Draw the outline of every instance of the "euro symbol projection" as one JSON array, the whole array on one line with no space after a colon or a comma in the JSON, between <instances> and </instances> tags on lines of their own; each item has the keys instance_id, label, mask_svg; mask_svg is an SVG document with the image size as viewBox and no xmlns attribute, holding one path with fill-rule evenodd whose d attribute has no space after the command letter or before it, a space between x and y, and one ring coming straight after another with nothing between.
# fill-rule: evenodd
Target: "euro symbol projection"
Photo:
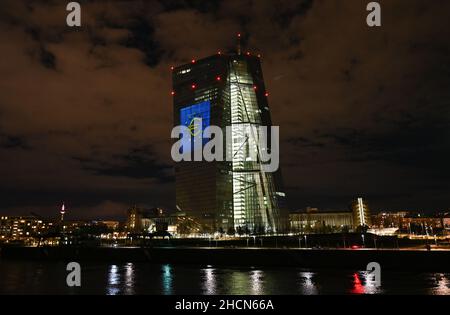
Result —
<instances>
[{"instance_id":1,"label":"euro symbol projection","mask_svg":"<svg viewBox=\"0 0 450 315\"><path fill-rule=\"evenodd\" d=\"M192 136L194 136L194 137L198 135L202 132L202 119L198 117L194 117L191 121L188 126L188 128Z\"/></svg>"}]
</instances>

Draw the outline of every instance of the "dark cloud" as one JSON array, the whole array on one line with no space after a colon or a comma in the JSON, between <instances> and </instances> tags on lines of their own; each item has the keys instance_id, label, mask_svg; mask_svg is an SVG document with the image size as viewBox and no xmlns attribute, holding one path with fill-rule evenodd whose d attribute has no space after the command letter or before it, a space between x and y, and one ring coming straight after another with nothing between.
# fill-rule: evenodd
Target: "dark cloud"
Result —
<instances>
[{"instance_id":1,"label":"dark cloud","mask_svg":"<svg viewBox=\"0 0 450 315\"><path fill-rule=\"evenodd\" d=\"M160 45L155 41L154 34L154 26L145 19L141 17L135 19L128 28L129 32L129 36L121 43L126 47L131 48L135 48L141 50L145 55L144 61L147 66L153 67L159 64L163 55L163 52Z\"/></svg>"},{"instance_id":2,"label":"dark cloud","mask_svg":"<svg viewBox=\"0 0 450 315\"><path fill-rule=\"evenodd\" d=\"M292 22L295 18L299 16L303 16L312 8L313 4L313 0L305 0L301 1L282 1L281 6L274 5L274 10L273 19L280 27L285 28L289 27ZM296 44L300 43L296 40L292 40L290 44Z\"/></svg>"},{"instance_id":3,"label":"dark cloud","mask_svg":"<svg viewBox=\"0 0 450 315\"><path fill-rule=\"evenodd\" d=\"M18 149L27 150L31 148L29 146L23 138L15 136L7 135L1 135L0 133L0 147L4 149Z\"/></svg>"},{"instance_id":4,"label":"dark cloud","mask_svg":"<svg viewBox=\"0 0 450 315\"><path fill-rule=\"evenodd\" d=\"M40 60L43 66L49 69L56 69L56 58L54 54L47 50L43 47L41 47L40 52Z\"/></svg>"},{"instance_id":5,"label":"dark cloud","mask_svg":"<svg viewBox=\"0 0 450 315\"><path fill-rule=\"evenodd\" d=\"M122 177L141 179L150 178L155 178L162 182L173 182L174 178L172 172L173 164L164 164L159 161L157 161L150 146L146 146L144 147L131 149L128 153L124 154L116 155L104 161L92 159L78 158L73 158L82 164L82 168L101 176Z\"/></svg>"},{"instance_id":6,"label":"dark cloud","mask_svg":"<svg viewBox=\"0 0 450 315\"><path fill-rule=\"evenodd\" d=\"M29 1L5 0L0 7L0 72L0 178L1 209L5 212L29 213L31 209L52 216L63 199L79 217L118 216L121 208L136 203L174 207L174 185L170 155L172 116L170 66L235 48L237 32L243 32L245 49L261 53L266 84L269 90L273 122L281 127L281 163L292 209L297 209L308 205L339 209L346 208L350 199L358 195L366 196L376 210L412 209L432 211L449 208L449 161L450 81L450 29L448 19L450 3L442 0L380 1L383 9L383 27L378 30L365 26L366 1L227 0L223 1L176 0L132 1L83 1L82 29L67 28L65 3L58 1Z\"/></svg>"},{"instance_id":7,"label":"dark cloud","mask_svg":"<svg viewBox=\"0 0 450 315\"><path fill-rule=\"evenodd\" d=\"M294 145L298 147L306 148L311 147L324 147L325 145L326 144L322 142L318 142L311 139L308 139L304 137L298 137L294 138L291 138L287 140L287 143Z\"/></svg>"},{"instance_id":8,"label":"dark cloud","mask_svg":"<svg viewBox=\"0 0 450 315\"><path fill-rule=\"evenodd\" d=\"M211 0L207 1L199 0L158 0L159 4L163 7L165 11L171 11L186 10L193 9L198 11L202 13L216 13L219 9L224 0Z\"/></svg>"}]
</instances>

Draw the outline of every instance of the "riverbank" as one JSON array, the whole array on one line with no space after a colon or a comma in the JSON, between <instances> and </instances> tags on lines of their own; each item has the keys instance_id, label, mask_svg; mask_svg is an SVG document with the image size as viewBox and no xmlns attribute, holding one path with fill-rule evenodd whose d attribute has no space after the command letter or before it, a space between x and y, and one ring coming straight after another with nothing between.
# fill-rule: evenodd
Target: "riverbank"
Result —
<instances>
[{"instance_id":1,"label":"riverbank","mask_svg":"<svg viewBox=\"0 0 450 315\"><path fill-rule=\"evenodd\" d=\"M0 260L54 261L77 261L75 262L94 261L115 263L134 262L144 262L162 264L194 264L252 267L287 267L337 269L364 269L369 262L378 262L384 269L397 270L438 271L450 271L450 251L440 250L368 250L361 249L357 250L345 249L341 250L331 249L286 249L264 248L176 247L157 247L153 248L123 247L111 248L103 247L1 247Z\"/></svg>"}]
</instances>

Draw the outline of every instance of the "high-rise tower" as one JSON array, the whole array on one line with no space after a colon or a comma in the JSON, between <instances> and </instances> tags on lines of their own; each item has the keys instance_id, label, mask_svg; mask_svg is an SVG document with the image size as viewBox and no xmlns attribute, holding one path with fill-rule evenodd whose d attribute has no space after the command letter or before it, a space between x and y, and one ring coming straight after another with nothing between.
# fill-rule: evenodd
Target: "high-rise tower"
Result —
<instances>
[{"instance_id":1,"label":"high-rise tower","mask_svg":"<svg viewBox=\"0 0 450 315\"><path fill-rule=\"evenodd\" d=\"M175 165L176 183L176 206L202 223L206 232L217 231L243 233L280 233L288 226L280 171L270 173L262 171L262 163L259 157L262 149L259 143L260 134L254 131L256 126L272 126L268 102L268 93L265 86L259 57L248 54L218 54L201 60L196 60L173 69L174 126L183 125L191 128L197 118L202 118L202 130L211 125L220 127L225 135L227 126L231 127L231 139L224 140L224 150L232 158L225 161L180 162ZM250 156L258 156L257 160L252 160Z\"/></svg>"},{"instance_id":2,"label":"high-rise tower","mask_svg":"<svg viewBox=\"0 0 450 315\"><path fill-rule=\"evenodd\" d=\"M363 198L358 198L352 202L351 207L350 207L353 213L355 227L370 227L371 225L371 219L370 210L367 203L366 202Z\"/></svg>"},{"instance_id":3,"label":"high-rise tower","mask_svg":"<svg viewBox=\"0 0 450 315\"><path fill-rule=\"evenodd\" d=\"M61 217L60 218L61 222L65 221L64 220L65 210L65 205L63 202L60 212Z\"/></svg>"}]
</instances>

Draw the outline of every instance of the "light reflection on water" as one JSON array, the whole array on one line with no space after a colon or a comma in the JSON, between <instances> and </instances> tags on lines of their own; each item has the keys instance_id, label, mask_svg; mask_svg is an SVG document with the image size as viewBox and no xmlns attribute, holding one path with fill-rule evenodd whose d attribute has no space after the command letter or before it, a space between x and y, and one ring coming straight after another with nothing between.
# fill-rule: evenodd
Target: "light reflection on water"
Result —
<instances>
[{"instance_id":1,"label":"light reflection on water","mask_svg":"<svg viewBox=\"0 0 450 315\"><path fill-rule=\"evenodd\" d=\"M162 266L162 278L163 292L161 292L165 295L172 295L173 293L173 278L172 269L171 265L167 264L163 265Z\"/></svg>"},{"instance_id":2,"label":"light reflection on water","mask_svg":"<svg viewBox=\"0 0 450 315\"><path fill-rule=\"evenodd\" d=\"M450 285L449 276L441 273L439 273L434 275L435 277L435 287L431 288L430 293L430 294L435 295L450 295Z\"/></svg>"},{"instance_id":3,"label":"light reflection on water","mask_svg":"<svg viewBox=\"0 0 450 315\"><path fill-rule=\"evenodd\" d=\"M300 289L300 293L304 295L316 295L318 294L318 290L317 285L314 281L313 276L314 278L314 273L310 272L301 272L299 273L300 279L300 284L299 282Z\"/></svg>"},{"instance_id":4,"label":"light reflection on water","mask_svg":"<svg viewBox=\"0 0 450 315\"><path fill-rule=\"evenodd\" d=\"M132 263L128 263L121 266L115 265L111 265L108 270L107 277L107 284L106 289L107 295L116 295L120 294L131 295L135 293L134 287L135 281L134 277L135 265Z\"/></svg>"},{"instance_id":5,"label":"light reflection on water","mask_svg":"<svg viewBox=\"0 0 450 315\"><path fill-rule=\"evenodd\" d=\"M239 295L250 294L250 288L248 279L247 275L243 272L236 270L232 270L232 272L225 277L226 278L221 281L228 282L228 290L229 291L224 294Z\"/></svg>"},{"instance_id":6,"label":"light reflection on water","mask_svg":"<svg viewBox=\"0 0 450 315\"><path fill-rule=\"evenodd\" d=\"M216 293L216 287L217 285L216 280L215 269L210 266L200 271L203 273L202 277L203 281L202 284L203 290L203 294L208 295L215 295Z\"/></svg>"},{"instance_id":7,"label":"light reflection on water","mask_svg":"<svg viewBox=\"0 0 450 315\"><path fill-rule=\"evenodd\" d=\"M135 283L134 274L134 269L135 267L133 263L127 263L125 267L125 294L130 295L134 294L134 281Z\"/></svg>"},{"instance_id":8,"label":"light reflection on water","mask_svg":"<svg viewBox=\"0 0 450 315\"><path fill-rule=\"evenodd\" d=\"M360 271L362 272L357 272L353 274L353 287L351 291L352 294L382 294L383 292L381 288L375 280L375 276L371 273L367 271Z\"/></svg>"},{"instance_id":9,"label":"light reflection on water","mask_svg":"<svg viewBox=\"0 0 450 315\"><path fill-rule=\"evenodd\" d=\"M119 286L120 284L120 278L119 269L117 265L111 265L109 269L108 277L107 292L108 295L115 295L119 294L120 290Z\"/></svg>"},{"instance_id":10,"label":"light reflection on water","mask_svg":"<svg viewBox=\"0 0 450 315\"><path fill-rule=\"evenodd\" d=\"M251 291L251 295L260 295L264 294L264 281L263 276L264 278L264 272L260 270L255 270L250 272Z\"/></svg>"},{"instance_id":11,"label":"light reflection on water","mask_svg":"<svg viewBox=\"0 0 450 315\"><path fill-rule=\"evenodd\" d=\"M66 275L65 264L60 263L10 262L0 261L0 294L106 294L110 295L125 294L158 294L171 295L175 294L236 295L272 295L295 294L306 295L329 294L417 294L450 295L450 273L423 273L386 271L382 274L381 287L377 287L372 274L366 271L318 270L304 270L293 268L237 268L214 266L154 265L142 263L110 264L82 264L82 287L78 289L68 288L65 283Z\"/></svg>"}]
</instances>

